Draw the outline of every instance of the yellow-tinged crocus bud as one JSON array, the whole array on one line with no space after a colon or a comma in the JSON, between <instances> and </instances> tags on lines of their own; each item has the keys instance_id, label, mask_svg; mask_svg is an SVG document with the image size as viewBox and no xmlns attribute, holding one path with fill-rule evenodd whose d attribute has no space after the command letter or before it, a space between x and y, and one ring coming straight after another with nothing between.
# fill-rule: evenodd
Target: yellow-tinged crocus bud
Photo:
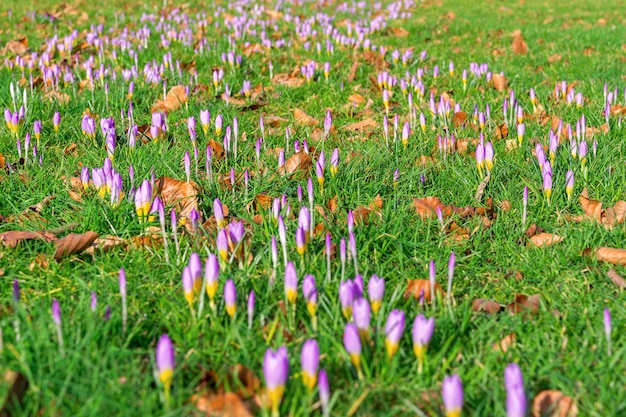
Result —
<instances>
[{"instance_id":1,"label":"yellow-tinged crocus bud","mask_svg":"<svg viewBox=\"0 0 626 417\"><path fill-rule=\"evenodd\" d=\"M232 319L235 315L236 311L236 289L233 281L230 279L226 281L224 288L224 299L227 313Z\"/></svg>"},{"instance_id":2,"label":"yellow-tinged crocus bud","mask_svg":"<svg viewBox=\"0 0 626 417\"><path fill-rule=\"evenodd\" d=\"M168 335L163 333L158 342L156 348L156 363L160 382L163 384L165 397L165 401L169 403L170 390L173 377L175 362L173 345Z\"/></svg>"}]
</instances>

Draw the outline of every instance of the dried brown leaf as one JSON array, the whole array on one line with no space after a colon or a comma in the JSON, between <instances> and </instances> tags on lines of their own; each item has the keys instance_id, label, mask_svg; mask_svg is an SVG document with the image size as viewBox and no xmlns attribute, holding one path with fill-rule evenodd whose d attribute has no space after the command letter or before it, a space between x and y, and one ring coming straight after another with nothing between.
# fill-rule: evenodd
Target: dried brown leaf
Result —
<instances>
[{"instance_id":1,"label":"dried brown leaf","mask_svg":"<svg viewBox=\"0 0 626 417\"><path fill-rule=\"evenodd\" d=\"M169 177L159 177L156 182L156 193L161 196L164 206L174 206L180 218L187 218L194 209L199 212L198 208L197 193L197 185L193 182L179 181Z\"/></svg>"},{"instance_id":2,"label":"dried brown leaf","mask_svg":"<svg viewBox=\"0 0 626 417\"><path fill-rule=\"evenodd\" d=\"M492 345L492 349L499 352L506 353L509 349L512 345L513 346L516 340L516 334L513 332Z\"/></svg>"},{"instance_id":3,"label":"dried brown leaf","mask_svg":"<svg viewBox=\"0 0 626 417\"><path fill-rule=\"evenodd\" d=\"M472 310L476 312L486 312L490 314L494 314L499 312L502 310L503 306L495 301L483 299L475 299L472 304Z\"/></svg>"},{"instance_id":4,"label":"dried brown leaf","mask_svg":"<svg viewBox=\"0 0 626 417\"><path fill-rule=\"evenodd\" d=\"M419 279L414 280L409 280L404 295L405 299L412 297L414 299L419 300L423 296L424 301L427 302L431 300L431 289L429 280ZM441 286L437 282L434 285L434 290L435 294L439 293L443 297L443 291Z\"/></svg>"},{"instance_id":5,"label":"dried brown leaf","mask_svg":"<svg viewBox=\"0 0 626 417\"><path fill-rule=\"evenodd\" d=\"M518 36L514 36L511 47L514 54L519 55L523 55L527 54L529 49L521 34L521 32Z\"/></svg>"},{"instance_id":6,"label":"dried brown leaf","mask_svg":"<svg viewBox=\"0 0 626 417\"><path fill-rule=\"evenodd\" d=\"M621 288L626 288L626 279L625 279L620 275L612 268L606 273L611 280L616 285Z\"/></svg>"},{"instance_id":7,"label":"dried brown leaf","mask_svg":"<svg viewBox=\"0 0 626 417\"><path fill-rule=\"evenodd\" d=\"M318 121L314 118L302 110L297 108L296 107L293 111L294 118L297 123L301 125L308 126L312 127L317 125Z\"/></svg>"},{"instance_id":8,"label":"dried brown leaf","mask_svg":"<svg viewBox=\"0 0 626 417\"><path fill-rule=\"evenodd\" d=\"M372 133L374 129L378 127L378 123L372 118L369 118L362 121L350 124L343 127L344 130L351 132L355 132L364 133L368 135Z\"/></svg>"},{"instance_id":9,"label":"dried brown leaf","mask_svg":"<svg viewBox=\"0 0 626 417\"><path fill-rule=\"evenodd\" d=\"M71 233L60 239L55 242L56 252L55 250L54 259L58 261L64 257L70 256L74 254L80 253L89 247L98 237L98 233L90 231L82 234L77 234Z\"/></svg>"},{"instance_id":10,"label":"dried brown leaf","mask_svg":"<svg viewBox=\"0 0 626 417\"><path fill-rule=\"evenodd\" d=\"M282 175L294 173L296 170L307 171L311 168L312 164L312 160L310 155L303 151L299 151L301 152L296 153L289 158L282 167L279 168L278 173Z\"/></svg>"},{"instance_id":11,"label":"dried brown leaf","mask_svg":"<svg viewBox=\"0 0 626 417\"><path fill-rule=\"evenodd\" d=\"M212 139L208 141L208 145L211 149L212 154L212 158L216 160L221 160L224 156L224 149L222 145L218 142Z\"/></svg>"},{"instance_id":12,"label":"dried brown leaf","mask_svg":"<svg viewBox=\"0 0 626 417\"><path fill-rule=\"evenodd\" d=\"M5 395L2 401L3 405L0 411L0 416L7 417L14 415L13 412L16 408L20 409L29 386L29 381L22 373L11 370L5 370L2 379L3 387L3 392Z\"/></svg>"},{"instance_id":13,"label":"dried brown leaf","mask_svg":"<svg viewBox=\"0 0 626 417\"><path fill-rule=\"evenodd\" d=\"M597 220L600 224L602 221L602 214L603 216L602 204L600 201L589 199L587 188L584 188L580 195L579 200L585 214L588 218Z\"/></svg>"},{"instance_id":14,"label":"dried brown leaf","mask_svg":"<svg viewBox=\"0 0 626 417\"><path fill-rule=\"evenodd\" d=\"M501 124L497 126L496 127L494 134L496 138L500 140L508 137L509 130L506 124ZM516 148L517 146L517 142L514 138L513 141L514 144ZM507 144L508 146L508 142L507 140Z\"/></svg>"},{"instance_id":15,"label":"dried brown leaf","mask_svg":"<svg viewBox=\"0 0 626 417\"><path fill-rule=\"evenodd\" d=\"M280 85L294 88L302 86L305 82L306 79L293 76L287 73L282 74L275 74L272 80L273 84Z\"/></svg>"},{"instance_id":16,"label":"dried brown leaf","mask_svg":"<svg viewBox=\"0 0 626 417\"><path fill-rule=\"evenodd\" d=\"M15 248L19 242L29 240L39 239L48 242L56 241L57 237L53 234L46 231L8 231L6 232L0 233L0 242L6 247L11 248Z\"/></svg>"},{"instance_id":17,"label":"dried brown leaf","mask_svg":"<svg viewBox=\"0 0 626 417\"><path fill-rule=\"evenodd\" d=\"M364 104L365 104L367 100L362 95L358 94L353 94L348 97L348 103L352 105L353 104L359 105Z\"/></svg>"},{"instance_id":18,"label":"dried brown leaf","mask_svg":"<svg viewBox=\"0 0 626 417\"><path fill-rule=\"evenodd\" d=\"M578 409L576 404L570 396L566 395L559 391L555 390L545 390L538 393L533 400L531 410L531 417L577 417L578 413Z\"/></svg>"},{"instance_id":19,"label":"dried brown leaf","mask_svg":"<svg viewBox=\"0 0 626 417\"><path fill-rule=\"evenodd\" d=\"M502 92L506 90L507 88L508 81L506 77L503 74L495 73L492 76L492 83L494 88L498 91Z\"/></svg>"},{"instance_id":20,"label":"dried brown leaf","mask_svg":"<svg viewBox=\"0 0 626 417\"><path fill-rule=\"evenodd\" d=\"M539 233L532 236L530 240L534 246L539 247L543 247L551 245L562 241L563 237L554 234L546 233Z\"/></svg>"},{"instance_id":21,"label":"dried brown leaf","mask_svg":"<svg viewBox=\"0 0 626 417\"><path fill-rule=\"evenodd\" d=\"M608 262L615 265L626 265L626 249L605 247L600 247L593 251L592 252L596 259L601 262Z\"/></svg>"},{"instance_id":22,"label":"dried brown leaf","mask_svg":"<svg viewBox=\"0 0 626 417\"><path fill-rule=\"evenodd\" d=\"M541 296L538 294L528 296L521 294L517 294L514 301L510 304L506 306L506 311L507 311L513 314L531 312L531 313L536 311L539 309Z\"/></svg>"},{"instance_id":23,"label":"dried brown leaf","mask_svg":"<svg viewBox=\"0 0 626 417\"><path fill-rule=\"evenodd\" d=\"M84 251L88 254L94 256L96 251L107 252L114 248L119 247L124 247L128 246L128 242L124 239L116 236L109 235L105 236L99 237Z\"/></svg>"},{"instance_id":24,"label":"dried brown leaf","mask_svg":"<svg viewBox=\"0 0 626 417\"><path fill-rule=\"evenodd\" d=\"M186 103L188 99L185 87L181 85L171 87L166 96L164 100L157 100L155 104L154 103L151 110L153 113L164 112L168 114L177 110L184 104Z\"/></svg>"},{"instance_id":25,"label":"dried brown leaf","mask_svg":"<svg viewBox=\"0 0 626 417\"><path fill-rule=\"evenodd\" d=\"M453 122L454 127L458 128L462 126L466 123L467 118L467 114L466 113L461 111L462 112L459 112L455 113L452 119L452 124Z\"/></svg>"}]
</instances>

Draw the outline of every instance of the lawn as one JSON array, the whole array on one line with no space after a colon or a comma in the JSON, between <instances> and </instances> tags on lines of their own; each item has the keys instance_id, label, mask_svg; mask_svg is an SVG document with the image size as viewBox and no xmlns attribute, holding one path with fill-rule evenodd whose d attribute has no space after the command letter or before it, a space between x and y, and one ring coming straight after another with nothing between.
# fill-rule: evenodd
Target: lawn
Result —
<instances>
[{"instance_id":1,"label":"lawn","mask_svg":"<svg viewBox=\"0 0 626 417\"><path fill-rule=\"evenodd\" d=\"M626 21L620 0L483 2L443 1L361 2L185 2L7 2L0 11L0 105L6 120L0 127L0 367L0 416L328 415L333 416L620 416L626 414L626 147ZM411 334L417 316L434 317L432 339L425 330ZM329 384L316 384L322 368ZM457 374L464 393L450 383ZM384 295L374 288L384 280Z\"/></svg>"}]
</instances>

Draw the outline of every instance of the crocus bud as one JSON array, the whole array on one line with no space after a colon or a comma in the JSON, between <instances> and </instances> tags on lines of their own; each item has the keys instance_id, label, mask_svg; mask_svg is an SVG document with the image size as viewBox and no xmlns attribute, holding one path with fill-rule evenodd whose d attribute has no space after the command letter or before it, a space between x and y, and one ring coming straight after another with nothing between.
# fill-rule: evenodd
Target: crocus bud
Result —
<instances>
[{"instance_id":1,"label":"crocus bud","mask_svg":"<svg viewBox=\"0 0 626 417\"><path fill-rule=\"evenodd\" d=\"M53 127L55 131L58 131L59 129L61 117L59 112L55 112L53 116Z\"/></svg>"},{"instance_id":2,"label":"crocus bud","mask_svg":"<svg viewBox=\"0 0 626 417\"><path fill-rule=\"evenodd\" d=\"M228 261L228 237L226 229L222 229L218 231L216 244L218 253L222 261Z\"/></svg>"},{"instance_id":3,"label":"crocus bud","mask_svg":"<svg viewBox=\"0 0 626 417\"><path fill-rule=\"evenodd\" d=\"M218 114L215 121L215 130L216 136L220 136L222 132L223 124L223 116L220 114Z\"/></svg>"},{"instance_id":4,"label":"crocus bud","mask_svg":"<svg viewBox=\"0 0 626 417\"><path fill-rule=\"evenodd\" d=\"M316 313L317 305L317 293L314 276L308 273L303 279L303 295L307 304L307 310L312 317L315 317Z\"/></svg>"},{"instance_id":5,"label":"crocus bud","mask_svg":"<svg viewBox=\"0 0 626 417\"><path fill-rule=\"evenodd\" d=\"M315 386L317 381L317 373L319 364L320 356L319 346L315 339L310 339L304 342L301 354L301 363L303 384L307 387L308 391L311 392Z\"/></svg>"},{"instance_id":6,"label":"crocus bud","mask_svg":"<svg viewBox=\"0 0 626 417\"><path fill-rule=\"evenodd\" d=\"M611 351L611 335L612 331L611 318L610 310L607 308L605 308L603 317L604 327L605 336L607 341L607 352L608 356L611 356L612 352Z\"/></svg>"},{"instance_id":7,"label":"crocus bud","mask_svg":"<svg viewBox=\"0 0 626 417\"><path fill-rule=\"evenodd\" d=\"M449 259L448 266L448 280L447 293L449 298L451 296L452 288L452 280L454 275L454 271L456 263L456 256L454 252L451 252Z\"/></svg>"},{"instance_id":8,"label":"crocus bud","mask_svg":"<svg viewBox=\"0 0 626 417\"><path fill-rule=\"evenodd\" d=\"M328 406L330 398L330 392L328 379L326 371L324 369L320 369L318 377L318 390L323 413L324 417L328 415Z\"/></svg>"},{"instance_id":9,"label":"crocus bud","mask_svg":"<svg viewBox=\"0 0 626 417\"><path fill-rule=\"evenodd\" d=\"M405 123L402 130L402 138L401 136L402 143L405 148L407 147L410 134L410 126L408 122L405 122Z\"/></svg>"},{"instance_id":10,"label":"crocus bud","mask_svg":"<svg viewBox=\"0 0 626 417\"><path fill-rule=\"evenodd\" d=\"M520 147L521 147L525 131L525 127L524 123L521 123L517 125L517 131L518 143Z\"/></svg>"},{"instance_id":11,"label":"crocus bud","mask_svg":"<svg viewBox=\"0 0 626 417\"><path fill-rule=\"evenodd\" d=\"M550 172L546 172L543 176L543 187L544 193L548 202L549 203L550 203L550 199L552 192L552 173Z\"/></svg>"},{"instance_id":12,"label":"crocus bud","mask_svg":"<svg viewBox=\"0 0 626 417\"><path fill-rule=\"evenodd\" d=\"M526 417L527 403L524 388L523 376L518 364L512 363L505 368L504 375L504 381L507 393L506 407L507 413L507 417Z\"/></svg>"},{"instance_id":13,"label":"crocus bud","mask_svg":"<svg viewBox=\"0 0 626 417\"><path fill-rule=\"evenodd\" d=\"M297 297L297 290L298 280L296 270L293 262L288 262L285 269L284 283L285 291L285 295L289 303L295 304Z\"/></svg>"},{"instance_id":14,"label":"crocus bud","mask_svg":"<svg viewBox=\"0 0 626 417\"><path fill-rule=\"evenodd\" d=\"M354 294L353 293L353 285L352 281L348 280L347 281L341 282L339 288L339 295L340 303L342 308L342 312L346 320L350 320L352 316L352 306Z\"/></svg>"},{"instance_id":15,"label":"crocus bud","mask_svg":"<svg viewBox=\"0 0 626 417\"><path fill-rule=\"evenodd\" d=\"M566 174L566 192L568 199L569 200L570 200L573 193L574 187L574 174L572 170L568 170Z\"/></svg>"},{"instance_id":16,"label":"crocus bud","mask_svg":"<svg viewBox=\"0 0 626 417\"><path fill-rule=\"evenodd\" d=\"M274 352L271 348L268 348L264 356L263 365L263 371L271 410L273 415L278 415L278 410L284 391L289 372L288 353L286 347L282 346Z\"/></svg>"},{"instance_id":17,"label":"crocus bud","mask_svg":"<svg viewBox=\"0 0 626 417\"><path fill-rule=\"evenodd\" d=\"M165 399L168 403L171 384L173 379L173 375L175 363L175 357L172 342L167 334L163 334L157 343L156 350L156 362L159 379L164 387Z\"/></svg>"},{"instance_id":18,"label":"crocus bud","mask_svg":"<svg viewBox=\"0 0 626 417\"><path fill-rule=\"evenodd\" d=\"M368 294L370 301L372 310L375 315L377 315L381 305L383 298L384 294L385 284L384 278L379 277L374 273L370 278L368 285Z\"/></svg>"},{"instance_id":19,"label":"crocus bud","mask_svg":"<svg viewBox=\"0 0 626 417\"><path fill-rule=\"evenodd\" d=\"M371 316L371 311L369 302L365 298L361 297L353 301L352 306L352 314L354 322L359 331L360 335L365 339L367 339L369 335L369 331Z\"/></svg>"},{"instance_id":20,"label":"crocus bud","mask_svg":"<svg viewBox=\"0 0 626 417\"><path fill-rule=\"evenodd\" d=\"M482 170L484 166L485 162L485 151L484 144L480 141L476 148L475 157L476 161L476 165L480 175L482 176Z\"/></svg>"},{"instance_id":21,"label":"crocus bud","mask_svg":"<svg viewBox=\"0 0 626 417\"><path fill-rule=\"evenodd\" d=\"M487 142L485 145L484 152L485 163L488 171L491 171L493 167L494 150L491 142Z\"/></svg>"},{"instance_id":22,"label":"crocus bud","mask_svg":"<svg viewBox=\"0 0 626 417\"><path fill-rule=\"evenodd\" d=\"M210 112L207 110L201 110L200 113L200 120L204 135L205 133L205 136L210 126Z\"/></svg>"},{"instance_id":23,"label":"crocus bud","mask_svg":"<svg viewBox=\"0 0 626 417\"><path fill-rule=\"evenodd\" d=\"M352 363L356 369L360 378L361 376L361 355L362 349L360 337L358 330L355 324L351 323L347 323L344 330L343 339L344 346L346 350L350 357Z\"/></svg>"},{"instance_id":24,"label":"crocus bud","mask_svg":"<svg viewBox=\"0 0 626 417\"><path fill-rule=\"evenodd\" d=\"M226 311L228 315L232 318L235 316L236 310L236 290L235 285L232 279L228 279L225 284L224 289L224 299Z\"/></svg>"},{"instance_id":25,"label":"crocus bud","mask_svg":"<svg viewBox=\"0 0 626 417\"><path fill-rule=\"evenodd\" d=\"M429 344L434 332L434 317L427 318L421 314L415 318L412 328L412 333L413 349L418 361L418 373L422 372L424 358Z\"/></svg>"},{"instance_id":26,"label":"crocus bud","mask_svg":"<svg viewBox=\"0 0 626 417\"><path fill-rule=\"evenodd\" d=\"M442 396L446 413L446 417L460 417L462 410L464 398L462 384L460 379L457 374L453 374L453 375L445 377L442 386Z\"/></svg>"},{"instance_id":27,"label":"crocus bud","mask_svg":"<svg viewBox=\"0 0 626 417\"><path fill-rule=\"evenodd\" d=\"M212 303L214 300L218 288L219 268L220 270L218 258L215 254L209 254L208 258L205 264L205 271L206 291Z\"/></svg>"},{"instance_id":28,"label":"crocus bud","mask_svg":"<svg viewBox=\"0 0 626 417\"><path fill-rule=\"evenodd\" d=\"M184 293L185 298L191 309L194 301L194 282L192 274L189 266L185 266L183 270L182 277L182 282Z\"/></svg>"},{"instance_id":29,"label":"crocus bud","mask_svg":"<svg viewBox=\"0 0 626 417\"><path fill-rule=\"evenodd\" d=\"M388 358L390 359L394 356L398 349L400 340L405 326L405 315L403 311L395 309L396 310L391 311L387 319L385 327L385 335L386 333L385 344Z\"/></svg>"},{"instance_id":30,"label":"crocus bud","mask_svg":"<svg viewBox=\"0 0 626 417\"><path fill-rule=\"evenodd\" d=\"M251 290L248 296L247 304L248 324L248 328L251 329L254 315L255 303L255 291Z\"/></svg>"},{"instance_id":31,"label":"crocus bud","mask_svg":"<svg viewBox=\"0 0 626 417\"><path fill-rule=\"evenodd\" d=\"M95 291L94 290L91 294L90 308L93 313L95 313L97 309L97 295Z\"/></svg>"}]
</instances>

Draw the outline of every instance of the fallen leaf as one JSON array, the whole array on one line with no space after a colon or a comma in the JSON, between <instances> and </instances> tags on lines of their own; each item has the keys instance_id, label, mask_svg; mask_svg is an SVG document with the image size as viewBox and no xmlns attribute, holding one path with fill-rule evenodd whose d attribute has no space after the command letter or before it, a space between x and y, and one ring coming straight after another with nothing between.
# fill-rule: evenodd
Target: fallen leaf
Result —
<instances>
[{"instance_id":1,"label":"fallen leaf","mask_svg":"<svg viewBox=\"0 0 626 417\"><path fill-rule=\"evenodd\" d=\"M388 32L395 37L406 37L409 35L409 31L401 27L390 27L389 29L388 27Z\"/></svg>"},{"instance_id":2,"label":"fallen leaf","mask_svg":"<svg viewBox=\"0 0 626 417\"><path fill-rule=\"evenodd\" d=\"M577 417L578 413L578 409L576 404L570 396L566 395L559 391L555 390L545 390L538 393L533 400L531 410L531 417Z\"/></svg>"},{"instance_id":3,"label":"fallen leaf","mask_svg":"<svg viewBox=\"0 0 626 417\"><path fill-rule=\"evenodd\" d=\"M343 129L350 132L355 132L364 133L368 135L372 133L374 129L378 127L378 123L372 118L369 118L362 121L343 126Z\"/></svg>"},{"instance_id":4,"label":"fallen leaf","mask_svg":"<svg viewBox=\"0 0 626 417\"><path fill-rule=\"evenodd\" d=\"M197 194L197 185L193 182L179 181L169 177L159 177L156 182L156 193L161 196L164 206L174 206L180 218L188 218L193 210L200 212L198 209Z\"/></svg>"},{"instance_id":5,"label":"fallen leaf","mask_svg":"<svg viewBox=\"0 0 626 417\"><path fill-rule=\"evenodd\" d=\"M531 237L530 240L534 246L539 247L543 247L551 245L562 241L563 237L554 234L546 233L540 233Z\"/></svg>"},{"instance_id":6,"label":"fallen leaf","mask_svg":"<svg viewBox=\"0 0 626 417\"><path fill-rule=\"evenodd\" d=\"M294 88L295 87L300 87L305 83L305 79L293 76L287 73L282 74L275 74L272 80L273 84L280 85Z\"/></svg>"},{"instance_id":7,"label":"fallen leaf","mask_svg":"<svg viewBox=\"0 0 626 417\"><path fill-rule=\"evenodd\" d=\"M181 105L186 103L188 98L185 87L181 85L171 87L166 96L164 100L157 100L155 104L154 103L151 109L152 113L164 112L168 114L177 110L181 107Z\"/></svg>"},{"instance_id":8,"label":"fallen leaf","mask_svg":"<svg viewBox=\"0 0 626 417\"><path fill-rule=\"evenodd\" d=\"M224 156L224 149L222 145L218 142L212 139L208 141L208 145L211 149L212 154L212 158L215 160L221 160Z\"/></svg>"},{"instance_id":9,"label":"fallen leaf","mask_svg":"<svg viewBox=\"0 0 626 417\"><path fill-rule=\"evenodd\" d=\"M419 300L423 296L424 301L427 302L431 300L431 288L429 280L419 279L414 280L409 280L404 295L405 299L412 297L414 299ZM443 291L441 286L437 282L434 285L434 292L439 294L443 297Z\"/></svg>"},{"instance_id":10,"label":"fallen leaf","mask_svg":"<svg viewBox=\"0 0 626 417\"><path fill-rule=\"evenodd\" d=\"M521 34L521 32L518 33L520 34L515 34L518 36L514 36L511 47L514 54L519 55L524 55L529 52L528 51L528 46L524 40Z\"/></svg>"},{"instance_id":11,"label":"fallen leaf","mask_svg":"<svg viewBox=\"0 0 626 417\"><path fill-rule=\"evenodd\" d=\"M62 104L67 104L70 100L70 96L66 93L60 92L56 90L49 90L44 94L44 98L49 101L52 102L56 102Z\"/></svg>"},{"instance_id":12,"label":"fallen leaf","mask_svg":"<svg viewBox=\"0 0 626 417\"><path fill-rule=\"evenodd\" d=\"M28 49L27 44L28 43L26 37L18 40L12 40L8 41L5 45L4 50L2 54L6 56L9 52L19 55L26 53Z\"/></svg>"},{"instance_id":13,"label":"fallen leaf","mask_svg":"<svg viewBox=\"0 0 626 417\"><path fill-rule=\"evenodd\" d=\"M595 250L591 252L599 262L608 262L615 265L626 265L626 249L605 247L600 247Z\"/></svg>"},{"instance_id":14,"label":"fallen leaf","mask_svg":"<svg viewBox=\"0 0 626 417\"><path fill-rule=\"evenodd\" d=\"M531 238L537 234L543 232L543 229L539 227L534 223L530 225L524 233L529 238Z\"/></svg>"},{"instance_id":15,"label":"fallen leaf","mask_svg":"<svg viewBox=\"0 0 626 417\"><path fill-rule=\"evenodd\" d=\"M496 302L491 300L481 299L475 299L472 304L472 310L476 312L481 312L483 311L492 314L500 312L504 306Z\"/></svg>"},{"instance_id":16,"label":"fallen leaf","mask_svg":"<svg viewBox=\"0 0 626 417\"><path fill-rule=\"evenodd\" d=\"M371 51L364 51L361 55L364 60L369 64L373 66L377 71L382 72L388 68L389 64L380 53Z\"/></svg>"},{"instance_id":17,"label":"fallen leaf","mask_svg":"<svg viewBox=\"0 0 626 417\"><path fill-rule=\"evenodd\" d=\"M611 280L611 281L621 288L626 288L626 279L625 279L621 276L612 268L608 271L607 275Z\"/></svg>"},{"instance_id":18,"label":"fallen leaf","mask_svg":"<svg viewBox=\"0 0 626 417\"><path fill-rule=\"evenodd\" d=\"M0 242L6 247L11 248L15 248L19 242L29 240L39 239L48 242L56 241L57 237L53 234L46 231L8 231L6 232L0 233Z\"/></svg>"},{"instance_id":19,"label":"fallen leaf","mask_svg":"<svg viewBox=\"0 0 626 417\"><path fill-rule=\"evenodd\" d=\"M254 415L238 395L230 392L228 392L221 394L207 394L199 396L193 396L192 401L197 410L206 416L217 417L253 417Z\"/></svg>"},{"instance_id":20,"label":"fallen leaf","mask_svg":"<svg viewBox=\"0 0 626 417\"><path fill-rule=\"evenodd\" d=\"M588 192L587 188L584 188L580 195L579 200L585 214L588 218L597 220L600 224L602 221L602 216L603 212L602 208L602 204L600 201L589 199Z\"/></svg>"},{"instance_id":21,"label":"fallen leaf","mask_svg":"<svg viewBox=\"0 0 626 417\"><path fill-rule=\"evenodd\" d=\"M129 243L124 239L116 236L109 235L105 236L99 237L84 251L88 254L94 256L96 251L107 252L116 247L126 247Z\"/></svg>"},{"instance_id":22,"label":"fallen leaf","mask_svg":"<svg viewBox=\"0 0 626 417\"><path fill-rule=\"evenodd\" d=\"M509 130L506 124L499 124L501 125L497 125L494 134L496 138L500 140L508 137ZM517 141L516 139L512 139L513 143L513 148L517 148ZM509 149L509 141L507 141L507 149Z\"/></svg>"},{"instance_id":23,"label":"fallen leaf","mask_svg":"<svg viewBox=\"0 0 626 417\"><path fill-rule=\"evenodd\" d=\"M312 165L312 160L309 154L303 151L299 151L301 152L296 153L289 158L282 167L278 168L278 173L282 175L294 173L297 170L308 172Z\"/></svg>"},{"instance_id":24,"label":"fallen leaf","mask_svg":"<svg viewBox=\"0 0 626 417\"><path fill-rule=\"evenodd\" d=\"M90 231L82 234L77 234L71 233L60 239L55 242L56 252L55 250L54 259L58 261L64 257L70 256L81 252L88 248L98 237L98 233Z\"/></svg>"},{"instance_id":25,"label":"fallen leaf","mask_svg":"<svg viewBox=\"0 0 626 417\"><path fill-rule=\"evenodd\" d=\"M367 103L366 102L366 98L359 94L353 94L349 96L348 99L349 104L354 104L359 105Z\"/></svg>"},{"instance_id":26,"label":"fallen leaf","mask_svg":"<svg viewBox=\"0 0 626 417\"><path fill-rule=\"evenodd\" d=\"M467 114L466 113L461 111L462 112L457 112L453 115L452 122L454 127L458 128L462 126L466 123L467 118Z\"/></svg>"},{"instance_id":27,"label":"fallen leaf","mask_svg":"<svg viewBox=\"0 0 626 417\"><path fill-rule=\"evenodd\" d=\"M316 119L309 115L307 113L300 109L296 108L297 109L293 109L293 113L295 121L300 124L305 126L309 126L311 127L315 126L319 123Z\"/></svg>"},{"instance_id":28,"label":"fallen leaf","mask_svg":"<svg viewBox=\"0 0 626 417\"><path fill-rule=\"evenodd\" d=\"M509 349L515 343L516 339L516 334L513 332L492 345L492 349L499 352L506 353Z\"/></svg>"},{"instance_id":29,"label":"fallen leaf","mask_svg":"<svg viewBox=\"0 0 626 417\"><path fill-rule=\"evenodd\" d=\"M358 60L354 60L350 69L347 79L348 83L352 83L354 80L356 76L357 71L359 64Z\"/></svg>"},{"instance_id":30,"label":"fallen leaf","mask_svg":"<svg viewBox=\"0 0 626 417\"><path fill-rule=\"evenodd\" d=\"M5 370L2 380L3 386L3 392L6 392L3 402L3 406L0 410L0 416L5 417L13 416L16 409L21 409L25 394L28 391L29 383L28 379L22 373L11 370Z\"/></svg>"},{"instance_id":31,"label":"fallen leaf","mask_svg":"<svg viewBox=\"0 0 626 417\"><path fill-rule=\"evenodd\" d=\"M538 294L528 296L521 294L517 294L514 301L510 304L506 306L506 311L515 314L526 312L534 312L539 309L541 296Z\"/></svg>"},{"instance_id":32,"label":"fallen leaf","mask_svg":"<svg viewBox=\"0 0 626 417\"><path fill-rule=\"evenodd\" d=\"M50 259L51 257L48 255L43 253L39 253L34 259L31 263L28 268L31 272L32 271L37 267L41 268L42 269L46 269L49 267Z\"/></svg>"},{"instance_id":33,"label":"fallen leaf","mask_svg":"<svg viewBox=\"0 0 626 417\"><path fill-rule=\"evenodd\" d=\"M506 90L508 82L506 77L502 74L497 73L493 73L492 76L492 83L494 88L498 91L502 92Z\"/></svg>"}]
</instances>

